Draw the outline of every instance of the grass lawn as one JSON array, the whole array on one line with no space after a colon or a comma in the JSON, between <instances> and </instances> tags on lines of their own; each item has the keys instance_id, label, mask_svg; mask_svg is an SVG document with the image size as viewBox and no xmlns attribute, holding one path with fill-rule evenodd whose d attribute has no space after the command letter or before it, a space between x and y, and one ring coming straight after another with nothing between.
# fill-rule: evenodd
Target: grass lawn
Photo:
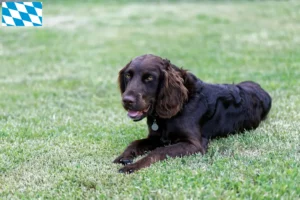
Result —
<instances>
[{"instance_id":1,"label":"grass lawn","mask_svg":"<svg viewBox=\"0 0 300 200\"><path fill-rule=\"evenodd\" d=\"M44 28L22 28L0 27L0 199L205 199L300 199L300 194L300 1L249 1L238 1L149 3L112 3L92 1L44 1L43 8ZM145 120L135 123L130 120L121 106L117 82L118 71L131 59L144 53L152 53L169 59L178 66L188 69L206 82L219 83L229 83L250 80L260 83L273 97L273 106L268 118L258 129L241 134L212 141L206 156L196 155L182 158L170 159L155 164L134 174L124 175L116 172L122 166L111 163L132 140L145 137L147 133Z\"/></svg>"}]
</instances>

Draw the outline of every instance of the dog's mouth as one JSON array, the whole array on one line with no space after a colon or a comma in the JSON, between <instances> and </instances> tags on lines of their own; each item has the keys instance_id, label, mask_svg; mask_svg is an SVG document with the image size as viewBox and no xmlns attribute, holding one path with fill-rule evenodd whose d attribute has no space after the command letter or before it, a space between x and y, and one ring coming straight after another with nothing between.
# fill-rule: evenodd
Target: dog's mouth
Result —
<instances>
[{"instance_id":1,"label":"dog's mouth","mask_svg":"<svg viewBox=\"0 0 300 200\"><path fill-rule=\"evenodd\" d=\"M150 104L146 109L140 111L128 110L128 114L127 115L132 119L135 121L138 121L144 118L147 114L151 106Z\"/></svg>"}]
</instances>

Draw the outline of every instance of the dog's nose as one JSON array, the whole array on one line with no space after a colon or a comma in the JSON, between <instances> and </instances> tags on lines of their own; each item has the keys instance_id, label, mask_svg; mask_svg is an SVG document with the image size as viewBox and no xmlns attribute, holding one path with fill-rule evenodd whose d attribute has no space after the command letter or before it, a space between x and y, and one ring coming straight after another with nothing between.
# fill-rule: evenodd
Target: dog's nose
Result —
<instances>
[{"instance_id":1,"label":"dog's nose","mask_svg":"<svg viewBox=\"0 0 300 200\"><path fill-rule=\"evenodd\" d=\"M126 105L131 105L135 102L135 98L132 96L124 96L122 101L124 101L122 102Z\"/></svg>"}]
</instances>

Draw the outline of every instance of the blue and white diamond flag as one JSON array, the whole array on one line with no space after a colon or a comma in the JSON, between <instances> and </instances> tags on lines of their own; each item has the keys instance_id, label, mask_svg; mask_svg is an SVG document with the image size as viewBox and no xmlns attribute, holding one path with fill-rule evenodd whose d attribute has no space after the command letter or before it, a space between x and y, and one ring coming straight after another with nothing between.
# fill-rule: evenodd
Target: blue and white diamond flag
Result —
<instances>
[{"instance_id":1,"label":"blue and white diamond flag","mask_svg":"<svg viewBox=\"0 0 300 200\"><path fill-rule=\"evenodd\" d=\"M42 2L2 2L2 26L42 26Z\"/></svg>"}]
</instances>

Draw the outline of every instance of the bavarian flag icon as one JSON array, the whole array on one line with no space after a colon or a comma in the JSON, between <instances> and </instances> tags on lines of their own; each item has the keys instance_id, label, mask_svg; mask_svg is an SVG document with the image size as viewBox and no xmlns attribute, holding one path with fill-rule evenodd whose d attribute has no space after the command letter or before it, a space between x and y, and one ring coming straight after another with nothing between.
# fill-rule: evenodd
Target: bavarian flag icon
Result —
<instances>
[{"instance_id":1,"label":"bavarian flag icon","mask_svg":"<svg viewBox=\"0 0 300 200\"><path fill-rule=\"evenodd\" d=\"M42 26L43 19L42 16L42 2L2 2L2 26Z\"/></svg>"}]
</instances>

